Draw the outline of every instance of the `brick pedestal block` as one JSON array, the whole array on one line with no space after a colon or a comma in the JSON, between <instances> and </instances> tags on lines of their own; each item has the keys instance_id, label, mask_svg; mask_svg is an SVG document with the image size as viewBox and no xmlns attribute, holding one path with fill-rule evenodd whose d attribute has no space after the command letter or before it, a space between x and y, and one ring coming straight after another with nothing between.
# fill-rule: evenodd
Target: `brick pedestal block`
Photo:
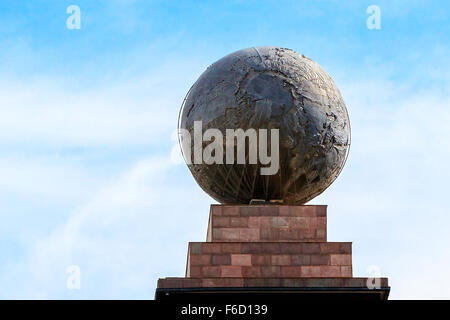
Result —
<instances>
[{"instance_id":1,"label":"brick pedestal block","mask_svg":"<svg viewBox=\"0 0 450 320\"><path fill-rule=\"evenodd\" d=\"M352 277L351 243L311 243L273 242L251 243L240 242L234 243L193 243L189 243L186 277L194 277L198 278L205 277Z\"/></svg>"},{"instance_id":2,"label":"brick pedestal block","mask_svg":"<svg viewBox=\"0 0 450 320\"><path fill-rule=\"evenodd\" d=\"M320 242L326 242L326 206L313 206L309 205L301 206L280 206L276 205L264 206L227 206L211 205L210 216L207 237L207 242L226 241L240 241L244 242L249 241L297 241Z\"/></svg>"},{"instance_id":3,"label":"brick pedestal block","mask_svg":"<svg viewBox=\"0 0 450 320\"><path fill-rule=\"evenodd\" d=\"M369 291L367 278L352 278L352 251L350 242L326 242L326 206L307 205L301 206L267 205L211 205L210 215L206 242L193 242L189 243L185 278L167 278L158 280L157 298L161 298L176 293L179 298L180 290L199 293L202 289L208 290L215 288L222 293L226 292L233 294L241 288L253 288L247 292L266 290L274 292L271 288L275 287L282 291L286 289L297 291L301 294L314 291L331 293L346 292L352 297L371 296L386 300L389 292L387 278L380 278L381 287L377 293ZM329 287L330 291L322 290Z\"/></svg>"}]
</instances>

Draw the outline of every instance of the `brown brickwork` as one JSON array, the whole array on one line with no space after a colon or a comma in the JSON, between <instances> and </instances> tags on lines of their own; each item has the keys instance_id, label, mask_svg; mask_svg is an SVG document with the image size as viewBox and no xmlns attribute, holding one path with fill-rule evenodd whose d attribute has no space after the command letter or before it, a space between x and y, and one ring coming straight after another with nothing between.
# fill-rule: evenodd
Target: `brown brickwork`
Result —
<instances>
[{"instance_id":1,"label":"brown brickwork","mask_svg":"<svg viewBox=\"0 0 450 320\"><path fill-rule=\"evenodd\" d=\"M210 242L212 243L190 243L189 248L186 277L211 277L209 267L216 266L220 268L219 277L232 277L236 276L255 277L273 277L277 276L286 277L351 277L352 264L351 253L340 253L344 252L350 252L351 243L338 243L334 245L322 246L318 243L267 242L253 243L240 242L232 243Z\"/></svg>"},{"instance_id":2,"label":"brown brickwork","mask_svg":"<svg viewBox=\"0 0 450 320\"><path fill-rule=\"evenodd\" d=\"M297 241L320 242L326 242L326 206L312 206L308 205L300 206L278 206L274 205L258 206L224 206L212 205L210 212L210 217L207 238L208 242L240 241L244 242L263 241Z\"/></svg>"},{"instance_id":3,"label":"brown brickwork","mask_svg":"<svg viewBox=\"0 0 450 320\"><path fill-rule=\"evenodd\" d=\"M206 242L189 242L186 270L186 278L166 278L158 280L158 288L230 287L367 287L367 278L352 278L352 244L348 242L326 242L326 206L307 205L297 206L273 205L212 205L211 208ZM381 286L387 286L387 278L380 278Z\"/></svg>"},{"instance_id":4,"label":"brown brickwork","mask_svg":"<svg viewBox=\"0 0 450 320\"><path fill-rule=\"evenodd\" d=\"M328 288L333 287L350 287L354 288L367 286L368 278L333 278L297 278L269 278L264 278L163 278L158 280L158 288L179 288L202 287L306 287L324 287ZM388 286L388 278L380 278L380 284L383 288Z\"/></svg>"}]
</instances>

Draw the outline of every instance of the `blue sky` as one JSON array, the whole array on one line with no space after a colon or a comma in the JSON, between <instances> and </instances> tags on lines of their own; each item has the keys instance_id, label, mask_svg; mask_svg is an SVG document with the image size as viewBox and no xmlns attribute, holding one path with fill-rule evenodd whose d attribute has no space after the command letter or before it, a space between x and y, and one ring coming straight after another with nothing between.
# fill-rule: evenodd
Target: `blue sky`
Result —
<instances>
[{"instance_id":1,"label":"blue sky","mask_svg":"<svg viewBox=\"0 0 450 320\"><path fill-rule=\"evenodd\" d=\"M199 189L184 164L174 161L176 146L173 136L179 108L188 89L208 65L233 51L253 46L268 45L287 47L311 57L332 76L346 100L352 126L352 146L346 167L332 186L310 203L329 204L329 241L354 241L354 276L366 276L369 265L378 265L382 275L390 277L392 298L450 298L450 281L447 276L450 254L448 190L450 146L450 62L449 23L450 5L445 1L128 1L54 1L0 1L0 219L0 298L153 298L157 277L184 275L187 241L204 241L209 207L213 201ZM73 3L81 8L81 30L68 30L66 8ZM366 26L368 5L378 5L381 11L381 30L369 30ZM66 268L77 264L81 271L81 290L68 290Z\"/></svg>"}]
</instances>

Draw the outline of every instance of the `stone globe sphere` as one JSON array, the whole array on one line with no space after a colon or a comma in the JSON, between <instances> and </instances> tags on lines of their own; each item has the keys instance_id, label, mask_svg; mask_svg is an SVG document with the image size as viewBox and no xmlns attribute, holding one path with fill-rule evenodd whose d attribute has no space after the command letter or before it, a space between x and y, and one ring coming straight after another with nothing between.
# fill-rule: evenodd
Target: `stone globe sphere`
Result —
<instances>
[{"instance_id":1,"label":"stone globe sphere","mask_svg":"<svg viewBox=\"0 0 450 320\"><path fill-rule=\"evenodd\" d=\"M183 154L193 176L201 188L213 198L222 204L248 204L255 200L296 205L303 204L323 192L336 178L344 166L350 146L350 124L346 106L338 89L330 76L313 60L289 49L265 46L248 48L229 54L208 67L190 89L181 107L178 125L179 130L190 133L190 138L183 137L184 141L180 141ZM237 139L226 139L228 129L242 129L245 133L249 128L256 131L278 129L278 139L276 147L267 133L268 154L275 155L274 147L278 148L278 164L278 171L263 175L261 168L269 166L258 159L257 163L249 161L250 143L248 138L244 151L248 151L244 163L226 161L226 150L233 150L237 153ZM202 152L213 139L205 139L198 143L193 142L195 134L195 123L201 123L201 133L205 134L209 128L221 131L223 137L215 137L223 146L223 155L216 148L213 156L223 157L223 161L216 161L212 163L198 162L192 160L196 152Z\"/></svg>"}]
</instances>

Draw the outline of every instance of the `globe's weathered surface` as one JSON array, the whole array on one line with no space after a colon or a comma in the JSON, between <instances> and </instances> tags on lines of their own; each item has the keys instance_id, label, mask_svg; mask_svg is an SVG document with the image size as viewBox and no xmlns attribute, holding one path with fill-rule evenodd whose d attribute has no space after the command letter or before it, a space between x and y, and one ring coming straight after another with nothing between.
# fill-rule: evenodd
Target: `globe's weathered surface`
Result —
<instances>
[{"instance_id":1,"label":"globe's weathered surface","mask_svg":"<svg viewBox=\"0 0 450 320\"><path fill-rule=\"evenodd\" d=\"M194 121L201 120L203 124L203 131L209 128L219 128L225 136L225 129L247 128L264 129L278 128L280 136L280 169L277 174L269 176L260 175L260 164L189 164L189 168L197 182L205 192L221 203L240 203L247 204L253 199L282 200L287 204L302 204L310 200L325 190L334 180L343 168L350 144L350 124L345 104L338 89L329 75L314 61L289 49L273 47L255 47L234 52L211 65L199 78L188 93L182 107L179 128L188 129L192 134Z\"/></svg>"}]
</instances>

